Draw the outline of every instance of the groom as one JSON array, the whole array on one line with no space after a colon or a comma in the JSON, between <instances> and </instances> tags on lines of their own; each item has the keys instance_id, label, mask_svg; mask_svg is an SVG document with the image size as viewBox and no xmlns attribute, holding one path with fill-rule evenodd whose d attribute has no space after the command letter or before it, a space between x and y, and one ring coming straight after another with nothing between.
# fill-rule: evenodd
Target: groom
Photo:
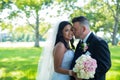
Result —
<instances>
[{"instance_id":1,"label":"groom","mask_svg":"<svg viewBox=\"0 0 120 80\"><path fill-rule=\"evenodd\" d=\"M107 44L104 40L100 38L95 35L90 31L89 22L84 16L78 16L80 17L76 17L72 20L73 26L73 32L75 36L75 38L80 39L79 43L78 44L75 52L75 56L74 56L71 66L71 68L72 70L75 64L76 59L87 52L89 52L89 56L90 54L92 58L96 59L97 63L97 67L95 75L96 76L92 79L88 79L91 80L105 80L106 72L110 69L111 65L111 63L110 52ZM83 42L88 44L86 45L88 46L84 52L82 45L83 45ZM75 78L71 77L71 80L75 80ZM86 79L81 79L84 80Z\"/></svg>"}]
</instances>

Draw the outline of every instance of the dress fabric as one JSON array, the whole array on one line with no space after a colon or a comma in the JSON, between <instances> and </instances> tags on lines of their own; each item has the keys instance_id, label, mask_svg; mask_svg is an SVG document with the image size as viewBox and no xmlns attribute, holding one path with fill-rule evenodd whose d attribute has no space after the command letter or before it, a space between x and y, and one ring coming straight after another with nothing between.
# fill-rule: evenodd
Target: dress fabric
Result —
<instances>
[{"instance_id":1,"label":"dress fabric","mask_svg":"<svg viewBox=\"0 0 120 80\"><path fill-rule=\"evenodd\" d=\"M61 66L64 70L65 69L70 70L70 67L74 56L74 52L71 50L67 50L64 55L63 60ZM52 80L70 80L70 76L68 75L55 72L54 71L52 78Z\"/></svg>"}]
</instances>

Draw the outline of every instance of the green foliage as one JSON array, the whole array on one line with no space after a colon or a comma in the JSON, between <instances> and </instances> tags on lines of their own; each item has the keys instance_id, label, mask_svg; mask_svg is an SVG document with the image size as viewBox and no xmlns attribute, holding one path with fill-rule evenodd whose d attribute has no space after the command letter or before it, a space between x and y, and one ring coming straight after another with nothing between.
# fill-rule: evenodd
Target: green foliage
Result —
<instances>
[{"instance_id":1,"label":"green foliage","mask_svg":"<svg viewBox=\"0 0 120 80\"><path fill-rule=\"evenodd\" d=\"M18 13L20 13L20 11L15 10L13 11L9 14L8 19L13 19L19 16Z\"/></svg>"},{"instance_id":2,"label":"green foliage","mask_svg":"<svg viewBox=\"0 0 120 80\"><path fill-rule=\"evenodd\" d=\"M90 26L94 26L98 29L99 29L99 27L103 28L104 25L105 27L104 22L105 20L110 21L106 24L110 23L111 19L113 20L113 17L112 19L111 14L108 9L107 6L104 1L99 0L99 2L97 1L92 0L92 1L87 4L83 7L77 9L77 11L76 9L72 15L71 13L71 17L77 16L76 15L74 14L78 14L77 15L78 16L83 15L84 15L89 19L91 23L94 23ZM102 22L100 26L99 24L99 22ZM96 32L96 29L92 28L95 30ZM105 14L108 13L110 14ZM97 30L98 31L100 30Z\"/></svg>"},{"instance_id":3,"label":"green foliage","mask_svg":"<svg viewBox=\"0 0 120 80\"><path fill-rule=\"evenodd\" d=\"M33 31L31 27L27 25L23 26L19 26L16 28L15 29L12 33L12 37L13 41L12 39L13 43L14 41L21 42L25 42L34 41L34 36Z\"/></svg>"},{"instance_id":4,"label":"green foliage","mask_svg":"<svg viewBox=\"0 0 120 80\"><path fill-rule=\"evenodd\" d=\"M12 20L13 18L20 17L18 13L25 13L26 17L29 18L32 16L35 18L36 22L37 23L32 26L34 30L35 31L39 30L39 31L35 33L41 32L40 33L40 36L44 35L49 28L50 27L45 28L44 26L43 29L38 30L40 29L35 30L35 27L38 27L39 29L39 21L43 22L42 21L41 19L38 19L40 15L39 12L40 10L48 8L48 7L54 5L51 3L58 3L55 5L59 5L60 7L60 8L57 12L59 13L55 16L54 14L49 16L56 17L58 17L64 14L65 13L69 15L72 11L73 12L70 16L69 18L72 19L74 17L82 15L86 16L90 22L91 28L93 30L96 32L102 31L106 33L108 33L112 36L114 31L113 26L114 28L115 21L118 21L118 27L116 32L120 33L120 25L119 21L120 15L120 0L116 0L116 3L115 0L101 0L97 1L93 0L84 0L84 2L87 1L89 1L85 6L79 7L75 5L75 2L77 2L77 0L1 0L0 3L0 11L1 11L6 8L10 9L14 7L11 7L11 4L17 7L19 9L17 10L11 11L10 15L7 17ZM29 37L26 35L25 35L27 40ZM41 25L40 23L40 28L42 28ZM46 37L46 36L47 35L43 36ZM35 38L36 40L38 39L36 38ZM35 34L37 35L39 34ZM54 9L54 6L53 7ZM49 12L48 13L49 15ZM28 23L29 25L29 22Z\"/></svg>"},{"instance_id":5,"label":"green foliage","mask_svg":"<svg viewBox=\"0 0 120 80\"><path fill-rule=\"evenodd\" d=\"M106 33L108 33L112 36L111 37L112 41L111 39L113 45L116 45L117 41L116 35L119 34L120 30L119 27L120 29L120 13L119 15L120 11L120 0L114 1L116 0L100 0L98 1L92 0L90 1L82 7L77 7L70 16L70 18L74 18L72 17L83 15L87 17L90 22L91 29L96 33L100 31L102 31Z\"/></svg>"},{"instance_id":6,"label":"green foliage","mask_svg":"<svg viewBox=\"0 0 120 80\"><path fill-rule=\"evenodd\" d=\"M82 15L86 16L85 15L82 8L77 8L79 9L75 10L74 11L70 16L71 19L78 16Z\"/></svg>"},{"instance_id":7,"label":"green foliage","mask_svg":"<svg viewBox=\"0 0 120 80\"><path fill-rule=\"evenodd\" d=\"M0 22L0 26L2 30L9 29L10 32L12 32L12 28L13 28L12 24L3 22Z\"/></svg>"},{"instance_id":8,"label":"green foliage","mask_svg":"<svg viewBox=\"0 0 120 80\"><path fill-rule=\"evenodd\" d=\"M52 26L48 23L43 22L43 23L40 24L41 28L39 30L41 37L46 38L46 35L48 31L51 27Z\"/></svg>"},{"instance_id":9,"label":"green foliage","mask_svg":"<svg viewBox=\"0 0 120 80\"><path fill-rule=\"evenodd\" d=\"M35 36L34 32L35 32L31 26L27 25L21 26L16 26L18 27L14 28L14 31L12 25L12 24L1 23L0 25L1 25L2 30L3 30L7 29L8 31L9 32L5 34L9 36L10 37L2 38L3 43L4 42L8 41L15 42L17 41L18 42L30 42L31 40L31 42L35 41ZM46 39L48 30L52 27L51 26L49 23L42 22L39 26L41 26L40 30L39 28L40 35L40 39L38 40L45 40Z\"/></svg>"},{"instance_id":10,"label":"green foliage","mask_svg":"<svg viewBox=\"0 0 120 80\"><path fill-rule=\"evenodd\" d=\"M33 28L28 25L23 25L25 26L20 26L16 27L14 31L17 32L28 33L32 33L33 30L31 29Z\"/></svg>"},{"instance_id":11,"label":"green foliage","mask_svg":"<svg viewBox=\"0 0 120 80\"><path fill-rule=\"evenodd\" d=\"M9 5L13 2L10 0L0 0L0 11L1 11L6 8L11 8L11 5Z\"/></svg>"},{"instance_id":12,"label":"green foliage","mask_svg":"<svg viewBox=\"0 0 120 80\"><path fill-rule=\"evenodd\" d=\"M69 0L54 0L57 1L59 3L63 2L66 3L76 2L78 0L71 0L73 1Z\"/></svg>"},{"instance_id":13,"label":"green foliage","mask_svg":"<svg viewBox=\"0 0 120 80\"><path fill-rule=\"evenodd\" d=\"M30 34L26 33L28 34L22 33L14 33L16 34L12 34L11 42L33 42L34 40L34 35L29 33Z\"/></svg>"},{"instance_id":14,"label":"green foliage","mask_svg":"<svg viewBox=\"0 0 120 80\"><path fill-rule=\"evenodd\" d=\"M25 10L30 8L30 9L38 11L39 10L41 10L41 8L44 4L45 5L49 4L52 0L14 0L14 2L18 7L20 9Z\"/></svg>"},{"instance_id":15,"label":"green foliage","mask_svg":"<svg viewBox=\"0 0 120 80\"><path fill-rule=\"evenodd\" d=\"M83 7L77 9L72 13L74 14L71 14L72 19L73 17L83 15L87 17L90 22L91 26L91 29L95 31L96 32L100 31L102 27L103 31L105 26L104 23L104 21L107 20L108 22L108 20L105 14L106 14L106 11L108 11L106 7L103 3L103 2L97 4L96 1L93 0L87 4Z\"/></svg>"}]
</instances>

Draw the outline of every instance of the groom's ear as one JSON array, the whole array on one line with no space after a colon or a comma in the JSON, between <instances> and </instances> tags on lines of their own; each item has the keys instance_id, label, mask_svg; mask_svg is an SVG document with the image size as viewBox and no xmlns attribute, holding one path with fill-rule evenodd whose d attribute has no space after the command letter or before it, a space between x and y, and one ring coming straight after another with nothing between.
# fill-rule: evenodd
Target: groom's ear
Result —
<instances>
[{"instance_id":1,"label":"groom's ear","mask_svg":"<svg viewBox=\"0 0 120 80\"><path fill-rule=\"evenodd\" d=\"M85 32L86 28L87 27L83 26L83 32Z\"/></svg>"}]
</instances>

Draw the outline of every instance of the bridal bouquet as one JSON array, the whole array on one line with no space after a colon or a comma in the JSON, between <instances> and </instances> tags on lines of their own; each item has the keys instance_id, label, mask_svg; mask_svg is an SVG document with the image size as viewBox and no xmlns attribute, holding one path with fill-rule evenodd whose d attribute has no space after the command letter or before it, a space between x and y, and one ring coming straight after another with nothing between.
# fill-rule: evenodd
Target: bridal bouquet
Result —
<instances>
[{"instance_id":1,"label":"bridal bouquet","mask_svg":"<svg viewBox=\"0 0 120 80\"><path fill-rule=\"evenodd\" d=\"M94 60L91 56L84 54L80 56L76 61L76 63L73 69L73 71L77 73L77 78L85 79L94 78L95 71L97 67L97 63L95 59Z\"/></svg>"}]
</instances>

